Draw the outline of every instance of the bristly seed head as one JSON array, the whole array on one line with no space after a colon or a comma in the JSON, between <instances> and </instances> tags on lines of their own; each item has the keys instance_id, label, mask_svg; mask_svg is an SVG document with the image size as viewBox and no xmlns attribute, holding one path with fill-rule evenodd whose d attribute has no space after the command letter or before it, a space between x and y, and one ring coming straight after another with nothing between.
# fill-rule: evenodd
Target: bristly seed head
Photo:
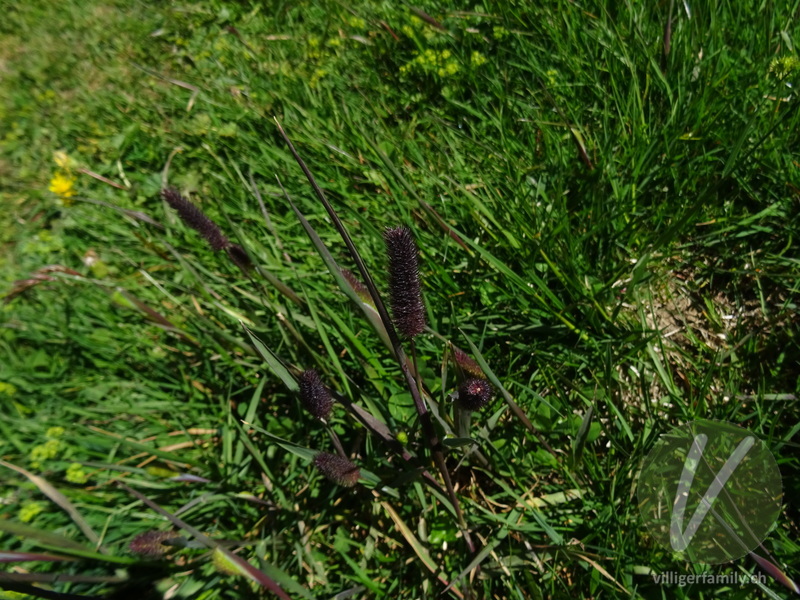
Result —
<instances>
[{"instance_id":1,"label":"bristly seed head","mask_svg":"<svg viewBox=\"0 0 800 600\"><path fill-rule=\"evenodd\" d=\"M360 470L354 463L343 457L326 452L321 452L314 457L314 463L317 468L326 478L335 483L344 487L352 487L356 485L360 476Z\"/></svg>"},{"instance_id":2,"label":"bristly seed head","mask_svg":"<svg viewBox=\"0 0 800 600\"><path fill-rule=\"evenodd\" d=\"M247 272L252 265L250 258L244 249L239 244L229 243L225 249L229 257L242 271Z\"/></svg>"},{"instance_id":3,"label":"bristly seed head","mask_svg":"<svg viewBox=\"0 0 800 600\"><path fill-rule=\"evenodd\" d=\"M333 400L330 392L321 379L318 372L312 368L303 372L298 378L300 399L303 407L314 416L321 419L327 419L331 411L333 404Z\"/></svg>"},{"instance_id":4,"label":"bristly seed head","mask_svg":"<svg viewBox=\"0 0 800 600\"><path fill-rule=\"evenodd\" d=\"M386 229L383 236L388 251L389 279L389 292L394 323L401 334L410 339L423 332L426 324L425 309L422 299L419 269L418 249L411 232L406 226Z\"/></svg>"},{"instance_id":5,"label":"bristly seed head","mask_svg":"<svg viewBox=\"0 0 800 600\"><path fill-rule=\"evenodd\" d=\"M480 367L474 359L473 359L458 347L452 346L453 350L453 358L456 363L468 376L479 379L485 378L485 375Z\"/></svg>"},{"instance_id":6,"label":"bristly seed head","mask_svg":"<svg viewBox=\"0 0 800 600\"><path fill-rule=\"evenodd\" d=\"M156 559L162 557L167 551L170 548L162 543L177 536L174 533L162 531L151 530L137 535L133 538L129 544L129 550L133 553L148 559Z\"/></svg>"},{"instance_id":7,"label":"bristly seed head","mask_svg":"<svg viewBox=\"0 0 800 600\"><path fill-rule=\"evenodd\" d=\"M352 271L342 268L341 272L343 276L353 289L362 302L374 306L374 303L370 293L367 287Z\"/></svg>"},{"instance_id":8,"label":"bristly seed head","mask_svg":"<svg viewBox=\"0 0 800 600\"><path fill-rule=\"evenodd\" d=\"M206 240L215 251L217 251L227 248L230 244L229 240L225 237L217 225L198 208L193 204L187 200L174 188L168 188L161 191L162 197L178 214L182 221L195 230Z\"/></svg>"},{"instance_id":9,"label":"bristly seed head","mask_svg":"<svg viewBox=\"0 0 800 600\"><path fill-rule=\"evenodd\" d=\"M458 394L458 402L463 409L470 411L478 411L489 403L493 395L493 391L491 385L484 379L472 378L467 380L459 387Z\"/></svg>"}]
</instances>

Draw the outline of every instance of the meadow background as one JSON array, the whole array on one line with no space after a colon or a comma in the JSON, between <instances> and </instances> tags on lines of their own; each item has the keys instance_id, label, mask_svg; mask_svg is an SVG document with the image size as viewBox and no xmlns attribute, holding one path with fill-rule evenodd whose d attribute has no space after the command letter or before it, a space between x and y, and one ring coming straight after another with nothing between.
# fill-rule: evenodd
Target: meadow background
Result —
<instances>
[{"instance_id":1,"label":"meadow background","mask_svg":"<svg viewBox=\"0 0 800 600\"><path fill-rule=\"evenodd\" d=\"M756 432L771 448L784 476L784 510L760 552L789 577L800 580L798 434L800 188L798 2L447 2L151 2L36 0L4 4L0 40L0 550L73 557L73 562L6 562L0 598L43 597L261 598L255 582L217 569L207 548L184 548L150 563L128 551L132 538L149 530L170 531L171 523L115 482L122 481L267 573L292 598L396 597L559 598L787 598L795 595L773 576L766 585L665 587L653 584L653 573L761 573L750 558L714 568L684 562L653 541L641 524L635 493L638 468L660 434L697 417L730 421ZM382 290L386 288L382 229L405 223L416 235L430 328L416 343L420 372L442 413L442 436L452 415L453 367L444 357L448 341L472 353L470 343L532 423L529 429L499 397L472 418L471 440L448 434L448 464L477 552L469 553L447 500L397 457L398 447L425 454L414 406L387 348L331 276L275 178L343 267L355 268L331 222L278 133L277 117L340 215ZM258 353L242 322L291 370L316 367L339 396L379 416L398 444L379 441L338 404L330 424L367 478L349 491L322 478L309 461L309 449L333 451L326 428L313 420ZM173 185L210 216L263 269L245 274L180 221L158 193Z\"/></svg>"}]
</instances>

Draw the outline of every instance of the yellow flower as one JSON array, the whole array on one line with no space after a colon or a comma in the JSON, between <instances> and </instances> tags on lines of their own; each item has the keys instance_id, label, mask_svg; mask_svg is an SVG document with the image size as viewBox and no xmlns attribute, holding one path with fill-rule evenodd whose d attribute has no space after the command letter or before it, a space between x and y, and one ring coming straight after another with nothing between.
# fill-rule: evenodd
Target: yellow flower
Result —
<instances>
[{"instance_id":1,"label":"yellow flower","mask_svg":"<svg viewBox=\"0 0 800 600\"><path fill-rule=\"evenodd\" d=\"M84 484L88 479L88 474L82 469L82 465L79 463L71 463L68 468L65 477L68 482L79 484Z\"/></svg>"},{"instance_id":2,"label":"yellow flower","mask_svg":"<svg viewBox=\"0 0 800 600\"><path fill-rule=\"evenodd\" d=\"M366 21L362 18L353 16L349 19L349 23L351 27L362 29L366 27Z\"/></svg>"},{"instance_id":3,"label":"yellow flower","mask_svg":"<svg viewBox=\"0 0 800 600\"><path fill-rule=\"evenodd\" d=\"M309 84L312 88L316 88L320 80L328 74L324 69L319 68L315 70L310 79Z\"/></svg>"},{"instance_id":4,"label":"yellow flower","mask_svg":"<svg viewBox=\"0 0 800 600\"><path fill-rule=\"evenodd\" d=\"M62 199L68 199L74 196L75 192L73 188L75 181L75 177L66 172L58 171L50 181L49 190L57 195Z\"/></svg>"},{"instance_id":5,"label":"yellow flower","mask_svg":"<svg viewBox=\"0 0 800 600\"><path fill-rule=\"evenodd\" d=\"M481 53L477 51L473 51L471 57L471 62L474 67L481 66L487 62L487 58Z\"/></svg>"},{"instance_id":6,"label":"yellow flower","mask_svg":"<svg viewBox=\"0 0 800 600\"><path fill-rule=\"evenodd\" d=\"M22 506L19 512L19 520L25 523L29 522L37 516L37 515L45 510L45 506L42 502L29 501Z\"/></svg>"},{"instance_id":7,"label":"yellow flower","mask_svg":"<svg viewBox=\"0 0 800 600\"><path fill-rule=\"evenodd\" d=\"M501 40L509 35L509 32L504 27L500 26L501 27L493 27L493 38L497 40Z\"/></svg>"},{"instance_id":8,"label":"yellow flower","mask_svg":"<svg viewBox=\"0 0 800 600\"><path fill-rule=\"evenodd\" d=\"M60 454L62 445L59 439L50 439L43 444L38 445L32 448L29 455L31 462L31 466L35 469L41 468L43 462L55 458Z\"/></svg>"},{"instance_id":9,"label":"yellow flower","mask_svg":"<svg viewBox=\"0 0 800 600\"><path fill-rule=\"evenodd\" d=\"M60 426L56 426L54 427L49 427L45 434L48 439L55 439L63 436L65 432L64 428Z\"/></svg>"}]
</instances>

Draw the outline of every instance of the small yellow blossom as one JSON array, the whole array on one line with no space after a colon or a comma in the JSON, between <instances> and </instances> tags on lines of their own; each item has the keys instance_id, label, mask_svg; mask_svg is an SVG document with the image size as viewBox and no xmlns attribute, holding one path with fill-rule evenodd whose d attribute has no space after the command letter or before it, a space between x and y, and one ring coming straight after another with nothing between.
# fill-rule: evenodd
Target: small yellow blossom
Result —
<instances>
[{"instance_id":1,"label":"small yellow blossom","mask_svg":"<svg viewBox=\"0 0 800 600\"><path fill-rule=\"evenodd\" d=\"M363 29L366 27L366 22L363 18L352 16L349 20L349 25L354 28Z\"/></svg>"},{"instance_id":2,"label":"small yellow blossom","mask_svg":"<svg viewBox=\"0 0 800 600\"><path fill-rule=\"evenodd\" d=\"M45 436L49 439L55 439L59 438L63 436L65 432L64 428L60 426L56 426L54 427L50 427L46 432Z\"/></svg>"},{"instance_id":3,"label":"small yellow blossom","mask_svg":"<svg viewBox=\"0 0 800 600\"><path fill-rule=\"evenodd\" d=\"M88 474L82 469L82 465L79 463L71 463L68 468L65 477L68 482L79 484L84 484L88 479Z\"/></svg>"},{"instance_id":4,"label":"small yellow blossom","mask_svg":"<svg viewBox=\"0 0 800 600\"><path fill-rule=\"evenodd\" d=\"M19 512L18 518L23 522L27 523L34 519L39 514L45 510L45 506L42 502L29 501L24 503Z\"/></svg>"},{"instance_id":5,"label":"small yellow blossom","mask_svg":"<svg viewBox=\"0 0 800 600\"><path fill-rule=\"evenodd\" d=\"M326 75L327 75L327 71L321 68L317 68L310 79L309 84L312 88L316 88L320 80Z\"/></svg>"},{"instance_id":6,"label":"small yellow blossom","mask_svg":"<svg viewBox=\"0 0 800 600\"><path fill-rule=\"evenodd\" d=\"M451 77L457 74L460 70L460 66L457 60L451 58L452 54L450 50L445 50L438 52L433 49L429 48L420 53L416 53L413 59L406 64L400 67L400 73L405 74L411 72L418 72L426 74L437 75L441 78Z\"/></svg>"},{"instance_id":7,"label":"small yellow blossom","mask_svg":"<svg viewBox=\"0 0 800 600\"><path fill-rule=\"evenodd\" d=\"M459 71L459 65L453 61L449 61L445 66L438 69L438 75L441 77L451 76L455 74Z\"/></svg>"},{"instance_id":8,"label":"small yellow blossom","mask_svg":"<svg viewBox=\"0 0 800 600\"><path fill-rule=\"evenodd\" d=\"M59 196L60 199L66 204L71 203L70 199L75 195L74 187L75 177L66 172L59 171L58 170L50 181L49 190Z\"/></svg>"},{"instance_id":9,"label":"small yellow blossom","mask_svg":"<svg viewBox=\"0 0 800 600\"><path fill-rule=\"evenodd\" d=\"M60 440L54 439L50 439L46 443L38 445L32 448L30 452L31 466L35 469L39 469L42 465L42 461L46 461L51 459L57 457L61 450L62 445Z\"/></svg>"},{"instance_id":10,"label":"small yellow blossom","mask_svg":"<svg viewBox=\"0 0 800 600\"><path fill-rule=\"evenodd\" d=\"M501 40L509 35L509 31L501 26L497 26L493 28L493 38L497 40Z\"/></svg>"},{"instance_id":11,"label":"small yellow blossom","mask_svg":"<svg viewBox=\"0 0 800 600\"><path fill-rule=\"evenodd\" d=\"M473 51L471 57L471 62L472 66L477 67L482 65L487 62L487 58L481 53L477 51Z\"/></svg>"}]
</instances>

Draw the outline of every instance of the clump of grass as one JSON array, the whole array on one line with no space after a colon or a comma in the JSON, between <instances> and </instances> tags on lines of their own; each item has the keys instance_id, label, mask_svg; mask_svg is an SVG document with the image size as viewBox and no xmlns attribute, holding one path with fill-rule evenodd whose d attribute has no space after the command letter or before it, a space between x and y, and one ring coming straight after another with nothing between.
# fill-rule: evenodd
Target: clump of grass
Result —
<instances>
[{"instance_id":1,"label":"clump of grass","mask_svg":"<svg viewBox=\"0 0 800 600\"><path fill-rule=\"evenodd\" d=\"M103 536L105 557L135 561L126 551L141 512L104 481L117 477L164 489L162 497L203 529L262 544L248 559L270 557L292 597L352 594L419 598L448 588L442 574L459 573L474 597L539 597L663 595L642 573L686 569L642 534L634 502L636 462L667 424L700 416L737 421L768 439L786 471L788 515L765 544L780 563L793 564L792 498L800 497L791 446L797 415L797 214L797 69L789 69L799 41L786 5L762 12L736 3L661 4L646 12L629 5L580 4L493 3L471 13L451 2L421 5L434 16L404 33L407 5L294 3L281 11L250 11L245 4L221 0L217 19L177 3L140 14L106 10L98 0L62 3L55 12L36 0L9 11L8 43L0 45L0 111L5 116L0 171L15 182L0 192L1 279L11 286L0 330L0 456L40 468ZM377 340L303 255L307 243L282 219L286 207L276 189L265 190L260 227L246 172L284 177L287 156L278 145L265 142L263 118L275 112L292 127L327 194L357 225L367 265L375 263L383 227L406 222L429 261L421 264L428 328L410 340L392 323L414 361L401 352L394 372ZM174 232L142 219L143 204L160 190L158 158L178 142L184 149L180 186L220 197L233 223L219 222L222 238L247 239L247 252L220 248L239 266L256 256L273 271L258 271L274 287L294 276L306 299L222 278L213 265L180 253L167 265ZM296 418L237 328L241 320L282 354L269 365L290 375L313 366L344 410L331 411L322 430ZM78 531L58 511L21 512L37 492L11 475L1 484L0 527L9 548L56 544L45 533ZM334 486L309 487L304 474L325 435L338 431L361 470L376 499L357 503ZM177 595L248 595L242 580L235 590L188 554L169 581ZM86 571L90 548L81 548L78 561L50 564L51 586L74 594L109 595L106 584L56 579ZM42 168L62 146L111 182L54 180ZM47 418L80 432L62 455L32 464ZM474 414L462 405L460 389L472 378L490 382L505 404ZM476 345L469 358L455 354L436 377L438 342L459 329ZM347 278L374 330L383 326L364 273ZM429 50L460 68L433 74L403 67ZM172 470L201 473L212 483L157 479L147 465L156 457ZM91 487L68 479L72 460L93 463ZM190 84L130 68L130 57L172 77L203 82L202 91ZM83 203L99 200L137 222L135 227ZM715 590L672 588L675 598L707 599ZM457 505L478 546L464 552ZM305 201L301 182L287 174L287 189ZM306 214L315 226L327 218L316 206ZM136 572L109 562L107 576ZM515 419L523 406L530 419L521 431ZM23 536L7 528L31 517ZM87 269L109 289L87 285ZM452 473L454 496L439 483ZM560 461L572 441L574 461ZM233 237L234 223L248 238Z\"/></svg>"}]
</instances>

